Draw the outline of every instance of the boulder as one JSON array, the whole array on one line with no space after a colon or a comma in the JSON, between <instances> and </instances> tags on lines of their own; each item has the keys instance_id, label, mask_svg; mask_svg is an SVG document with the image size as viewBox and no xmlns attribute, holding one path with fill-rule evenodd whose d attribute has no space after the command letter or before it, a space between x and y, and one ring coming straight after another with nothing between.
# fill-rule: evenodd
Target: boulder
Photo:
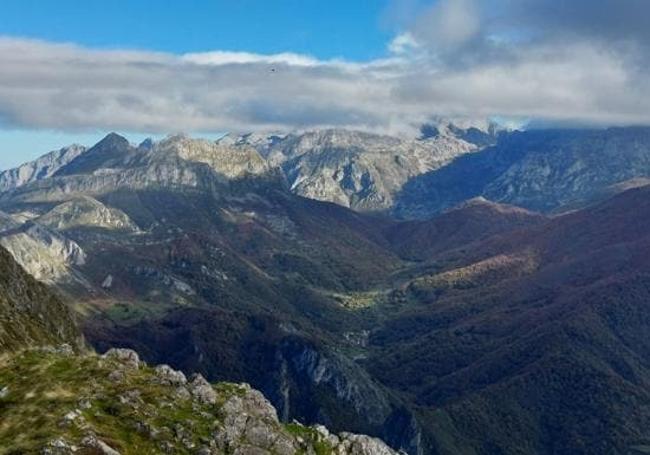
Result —
<instances>
[{"instance_id":1,"label":"boulder","mask_svg":"<svg viewBox=\"0 0 650 455\"><path fill-rule=\"evenodd\" d=\"M189 386L189 390L193 397L200 402L206 404L215 404L217 401L217 395L212 386L201 374L195 374L192 378L191 382Z\"/></svg>"},{"instance_id":2,"label":"boulder","mask_svg":"<svg viewBox=\"0 0 650 455\"><path fill-rule=\"evenodd\" d=\"M156 377L160 384L166 385L177 386L182 386L187 384L187 378L182 372L175 370L168 365L160 365L155 368L155 373Z\"/></svg>"},{"instance_id":3,"label":"boulder","mask_svg":"<svg viewBox=\"0 0 650 455\"><path fill-rule=\"evenodd\" d=\"M89 449L93 449L97 454L102 455L120 455L120 452L114 449L104 442L93 435L89 435L83 439L81 443L82 447Z\"/></svg>"},{"instance_id":4,"label":"boulder","mask_svg":"<svg viewBox=\"0 0 650 455\"><path fill-rule=\"evenodd\" d=\"M112 348L105 353L103 357L107 359L112 359L116 360L127 369L139 369L140 365L140 359L138 353L130 349L116 348Z\"/></svg>"}]
</instances>

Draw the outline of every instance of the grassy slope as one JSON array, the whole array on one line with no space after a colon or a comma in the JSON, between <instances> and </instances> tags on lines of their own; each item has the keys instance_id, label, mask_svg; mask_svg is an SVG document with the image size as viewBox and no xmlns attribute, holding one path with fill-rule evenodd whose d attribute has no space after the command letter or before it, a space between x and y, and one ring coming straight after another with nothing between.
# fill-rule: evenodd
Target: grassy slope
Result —
<instances>
[{"instance_id":1,"label":"grassy slope","mask_svg":"<svg viewBox=\"0 0 650 455\"><path fill-rule=\"evenodd\" d=\"M16 350L31 345L59 344L65 342L75 345L79 343L79 335L70 312L60 299L48 288L31 277L18 265L4 248L0 247L0 352Z\"/></svg>"},{"instance_id":2,"label":"grassy slope","mask_svg":"<svg viewBox=\"0 0 650 455\"><path fill-rule=\"evenodd\" d=\"M109 375L118 366L116 361L103 359L96 356L69 356L43 351L27 351L6 357L1 358L0 383L10 391L0 402L0 454L40 453L40 449L54 439L61 438L78 446L84 435L91 432L124 455L159 454L161 444L168 444L174 454L190 454L197 450L187 448L189 442L197 447L205 444L222 422L221 406L231 397L245 393L245 389L238 385L222 383L213 386L219 398L215 405L199 403L190 399L181 399L174 394L176 388L157 383L152 367L144 367L137 370L126 370L126 379L117 382L109 379ZM290 437L300 437L319 454L331 453L331 448L313 429L297 425L282 426L277 423L276 431ZM76 410L81 410L81 416L67 424L62 424L65 414ZM146 433L136 431L137 426L159 429L157 436L153 437ZM180 424L187 430L182 442L173 434ZM136 391L140 399L121 400L120 396Z\"/></svg>"}]
</instances>

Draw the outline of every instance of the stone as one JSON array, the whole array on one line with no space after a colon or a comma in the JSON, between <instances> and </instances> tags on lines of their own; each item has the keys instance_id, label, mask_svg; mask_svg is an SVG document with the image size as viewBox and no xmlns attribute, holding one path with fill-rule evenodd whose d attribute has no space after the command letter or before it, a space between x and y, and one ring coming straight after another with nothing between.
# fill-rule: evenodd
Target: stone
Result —
<instances>
[{"instance_id":1,"label":"stone","mask_svg":"<svg viewBox=\"0 0 650 455\"><path fill-rule=\"evenodd\" d=\"M59 425L65 427L69 426L73 424L78 420L83 420L83 418L80 410L76 409L65 414Z\"/></svg>"},{"instance_id":2,"label":"stone","mask_svg":"<svg viewBox=\"0 0 650 455\"><path fill-rule=\"evenodd\" d=\"M140 365L140 359L138 353L130 349L116 348L112 348L106 352L103 356L104 358L117 360L121 364L128 369L133 369L137 370Z\"/></svg>"},{"instance_id":3,"label":"stone","mask_svg":"<svg viewBox=\"0 0 650 455\"><path fill-rule=\"evenodd\" d=\"M248 421L244 432L244 436L249 443L258 447L270 449L277 439L277 429L270 426L262 421L255 421L252 423Z\"/></svg>"},{"instance_id":4,"label":"stone","mask_svg":"<svg viewBox=\"0 0 650 455\"><path fill-rule=\"evenodd\" d=\"M323 438L327 438L330 436L330 432L329 431L325 426L320 424L317 424L313 426L314 430L316 430Z\"/></svg>"},{"instance_id":5,"label":"stone","mask_svg":"<svg viewBox=\"0 0 650 455\"><path fill-rule=\"evenodd\" d=\"M140 405L141 399L141 391L133 389L135 390L130 390L118 396L118 398L121 404L126 404L132 406L130 407L136 408Z\"/></svg>"},{"instance_id":6,"label":"stone","mask_svg":"<svg viewBox=\"0 0 650 455\"><path fill-rule=\"evenodd\" d=\"M175 370L168 365L160 365L155 368L155 374L160 384L166 385L177 386L182 386L187 384L187 379L185 375L180 371Z\"/></svg>"},{"instance_id":7,"label":"stone","mask_svg":"<svg viewBox=\"0 0 650 455\"><path fill-rule=\"evenodd\" d=\"M278 422L277 413L275 409L262 393L253 389L248 385L242 385L244 392L242 396L236 395L228 399L224 404L221 411L227 414L246 414L261 419L265 419L271 422Z\"/></svg>"},{"instance_id":8,"label":"stone","mask_svg":"<svg viewBox=\"0 0 650 455\"><path fill-rule=\"evenodd\" d=\"M92 402L91 404L90 400L84 398L79 400L78 403L79 408L85 410L90 409L92 406Z\"/></svg>"},{"instance_id":9,"label":"stone","mask_svg":"<svg viewBox=\"0 0 650 455\"><path fill-rule=\"evenodd\" d=\"M265 449L249 445L243 445L234 450L233 455L271 455L271 452Z\"/></svg>"},{"instance_id":10,"label":"stone","mask_svg":"<svg viewBox=\"0 0 650 455\"><path fill-rule=\"evenodd\" d=\"M315 424L313 428L317 431L324 441L325 441L330 445L334 447L338 446L340 443L340 438L335 435L330 433L328 429L324 426L319 424Z\"/></svg>"},{"instance_id":11,"label":"stone","mask_svg":"<svg viewBox=\"0 0 650 455\"><path fill-rule=\"evenodd\" d=\"M122 382L126 377L124 371L120 370L114 370L108 375L108 379L113 382Z\"/></svg>"},{"instance_id":12,"label":"stone","mask_svg":"<svg viewBox=\"0 0 650 455\"><path fill-rule=\"evenodd\" d=\"M281 433L277 437L271 448L273 452L278 455L294 455L297 451L296 447L293 442L291 438Z\"/></svg>"},{"instance_id":13,"label":"stone","mask_svg":"<svg viewBox=\"0 0 650 455\"><path fill-rule=\"evenodd\" d=\"M62 438L58 438L49 442L41 451L41 455L67 455L75 453L77 451L77 447Z\"/></svg>"},{"instance_id":14,"label":"stone","mask_svg":"<svg viewBox=\"0 0 650 455\"><path fill-rule=\"evenodd\" d=\"M382 441L378 439L363 435L359 435L348 433L341 433L340 436L341 440L340 444L336 447L337 453L344 455L394 455L397 453L390 448Z\"/></svg>"},{"instance_id":15,"label":"stone","mask_svg":"<svg viewBox=\"0 0 650 455\"><path fill-rule=\"evenodd\" d=\"M195 374L192 378L190 385L190 393L200 402L206 404L215 404L217 400L217 395L210 383L200 374Z\"/></svg>"},{"instance_id":16,"label":"stone","mask_svg":"<svg viewBox=\"0 0 650 455\"><path fill-rule=\"evenodd\" d=\"M84 448L93 449L100 455L120 455L120 452L114 449L104 442L93 435L89 435L82 440L81 444Z\"/></svg>"},{"instance_id":17,"label":"stone","mask_svg":"<svg viewBox=\"0 0 650 455\"><path fill-rule=\"evenodd\" d=\"M175 389L174 393L174 397L180 400L188 400L190 399L192 395L191 394L187 388L183 386L180 386Z\"/></svg>"}]
</instances>

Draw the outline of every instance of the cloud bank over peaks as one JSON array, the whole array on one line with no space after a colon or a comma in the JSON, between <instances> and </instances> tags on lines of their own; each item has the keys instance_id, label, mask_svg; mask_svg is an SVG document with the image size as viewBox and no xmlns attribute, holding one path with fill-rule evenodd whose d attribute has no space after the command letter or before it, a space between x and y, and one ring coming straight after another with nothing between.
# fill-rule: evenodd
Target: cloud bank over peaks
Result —
<instances>
[{"instance_id":1,"label":"cloud bank over peaks","mask_svg":"<svg viewBox=\"0 0 650 455\"><path fill-rule=\"evenodd\" d=\"M433 117L530 119L550 123L611 125L650 124L650 80L647 76L650 34L642 19L650 16L650 2L637 0L575 0L561 3L542 0L441 0L434 2L409 1L412 10L394 16L400 18L393 41L387 44L387 57L370 61L324 60L291 52L269 55L241 52L217 51L181 55L143 51L93 49L75 45L0 36L0 121L5 125L27 128L46 128L73 131L89 129L122 130L161 133L172 131L272 131L329 127L343 127L397 134L416 134L420 124Z\"/></svg>"}]
</instances>

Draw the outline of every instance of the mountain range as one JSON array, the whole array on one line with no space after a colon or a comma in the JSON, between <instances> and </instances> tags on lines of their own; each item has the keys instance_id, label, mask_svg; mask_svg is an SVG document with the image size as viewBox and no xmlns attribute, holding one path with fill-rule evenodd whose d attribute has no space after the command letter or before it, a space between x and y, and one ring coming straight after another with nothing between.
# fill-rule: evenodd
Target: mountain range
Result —
<instances>
[{"instance_id":1,"label":"mountain range","mask_svg":"<svg viewBox=\"0 0 650 455\"><path fill-rule=\"evenodd\" d=\"M247 382L270 398L281 421L326 424L331 430L370 434L409 454L638 453L649 450L650 348L646 341L650 284L647 225L650 214L650 129L503 131L426 126L418 140L339 130L316 131L300 134L227 136L215 142L176 136L135 146L113 133L91 148L72 147L0 175L0 241L33 276L54 287L73 308L87 342L100 352L116 347L135 349L149 364L168 364L187 373L200 373L211 381Z\"/></svg>"},{"instance_id":2,"label":"mountain range","mask_svg":"<svg viewBox=\"0 0 650 455\"><path fill-rule=\"evenodd\" d=\"M650 128L614 128L603 130L536 130L503 134L495 145L483 149L481 153L469 154L461 157L438 172L424 173L404 185L394 208L394 214L401 217L425 217L456 205L469 198L481 196L493 201L512 204L525 208L548 213L556 213L581 207L614 193L619 185L639 179L635 184L646 184L650 166L648 147L650 139Z\"/></svg>"},{"instance_id":3,"label":"mountain range","mask_svg":"<svg viewBox=\"0 0 650 455\"><path fill-rule=\"evenodd\" d=\"M443 133L415 140L344 130L326 130L261 138L252 134L236 138L224 137L218 143L227 143L236 148L253 146L273 166L279 167L283 172L291 189L295 194L314 199L332 202L358 211L371 212L384 212L391 209L399 192L405 183L414 177L440 168L459 156L477 150L477 145L463 140L445 128Z\"/></svg>"}]
</instances>

